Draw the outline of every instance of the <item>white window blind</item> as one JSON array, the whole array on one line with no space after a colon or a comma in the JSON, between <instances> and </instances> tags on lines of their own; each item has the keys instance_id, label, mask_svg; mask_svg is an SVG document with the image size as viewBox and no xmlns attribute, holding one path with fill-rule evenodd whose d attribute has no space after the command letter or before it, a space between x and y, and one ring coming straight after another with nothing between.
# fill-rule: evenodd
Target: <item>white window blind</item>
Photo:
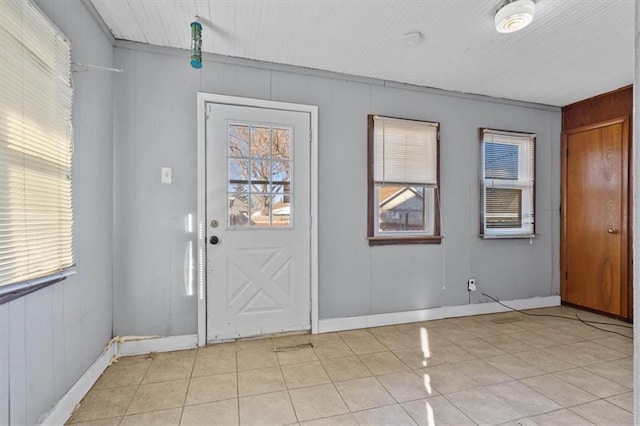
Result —
<instances>
[{"instance_id":1,"label":"white window blind","mask_svg":"<svg viewBox=\"0 0 640 426\"><path fill-rule=\"evenodd\" d=\"M437 185L437 123L425 122L374 116L374 181L387 184L408 184Z\"/></svg>"},{"instance_id":2,"label":"white window blind","mask_svg":"<svg viewBox=\"0 0 640 426\"><path fill-rule=\"evenodd\" d=\"M535 183L535 134L510 132L487 129L481 129L482 163L481 195L482 199L481 226L481 234L485 237L529 237L534 235L535 213L534 187Z\"/></svg>"},{"instance_id":3,"label":"white window blind","mask_svg":"<svg viewBox=\"0 0 640 426\"><path fill-rule=\"evenodd\" d=\"M72 87L70 81L70 48L65 36L28 0L1 0L0 5L0 286L25 282L59 273L73 265L72 234L73 228L71 171L72 149L71 107L72 103Z\"/></svg>"}]
</instances>

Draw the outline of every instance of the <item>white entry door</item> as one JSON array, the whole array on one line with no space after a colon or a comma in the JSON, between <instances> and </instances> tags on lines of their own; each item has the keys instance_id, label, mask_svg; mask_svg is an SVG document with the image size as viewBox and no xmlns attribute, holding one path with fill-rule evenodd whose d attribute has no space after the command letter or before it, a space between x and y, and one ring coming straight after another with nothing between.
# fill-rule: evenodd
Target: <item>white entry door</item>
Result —
<instances>
[{"instance_id":1,"label":"white entry door","mask_svg":"<svg viewBox=\"0 0 640 426\"><path fill-rule=\"evenodd\" d=\"M310 113L304 112L208 103L206 123L206 193L207 287L207 340L212 341L278 332L310 329L310 294L311 284L310 261Z\"/></svg>"}]
</instances>

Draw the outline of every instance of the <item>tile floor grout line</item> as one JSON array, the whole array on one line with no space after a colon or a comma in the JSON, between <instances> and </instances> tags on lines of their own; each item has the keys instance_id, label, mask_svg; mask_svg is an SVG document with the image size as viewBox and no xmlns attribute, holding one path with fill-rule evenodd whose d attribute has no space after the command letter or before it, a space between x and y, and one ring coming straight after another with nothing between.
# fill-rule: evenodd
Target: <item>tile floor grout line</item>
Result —
<instances>
[{"instance_id":1,"label":"tile floor grout line","mask_svg":"<svg viewBox=\"0 0 640 426\"><path fill-rule=\"evenodd\" d=\"M148 357L151 357L151 361L147 367L146 366L145 372L137 386L135 391L121 418L120 417L119 425L123 422L131 405L139 391L141 387L144 382L144 379L148 373L152 365L156 358L149 353L149 354L139 356L144 356L144 359L148 359Z\"/></svg>"},{"instance_id":2,"label":"tile floor grout line","mask_svg":"<svg viewBox=\"0 0 640 426\"><path fill-rule=\"evenodd\" d=\"M300 419L299 419L297 411L294 404L288 384L285 377L283 367L278 356L276 353L276 358L280 371L285 389L287 393L294 415L296 419L296 423L300 424ZM275 342L274 344L274 352L275 350Z\"/></svg>"},{"instance_id":3,"label":"tile floor grout line","mask_svg":"<svg viewBox=\"0 0 640 426\"><path fill-rule=\"evenodd\" d=\"M182 419L186 405L186 401L188 397L191 386L191 382L193 378L194 368L195 370L195 364L197 360L200 350L199 346L197 349L196 347L194 359L192 364L188 382L187 385L187 390L184 397L183 403L181 408L179 421L178 424L182 424Z\"/></svg>"}]
</instances>

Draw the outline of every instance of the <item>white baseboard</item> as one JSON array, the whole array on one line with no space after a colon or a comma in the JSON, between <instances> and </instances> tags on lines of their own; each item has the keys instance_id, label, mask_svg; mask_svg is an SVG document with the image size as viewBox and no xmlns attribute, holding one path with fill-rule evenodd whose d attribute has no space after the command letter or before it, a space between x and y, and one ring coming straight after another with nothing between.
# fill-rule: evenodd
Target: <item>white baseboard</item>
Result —
<instances>
[{"instance_id":1,"label":"white baseboard","mask_svg":"<svg viewBox=\"0 0 640 426\"><path fill-rule=\"evenodd\" d=\"M495 302L434 308L401 312L349 317L321 320L319 322L319 332L321 333L391 325L454 317L477 315L510 311L511 310ZM514 300L502 302L511 307L517 309L530 309L559 306L561 302L560 296L548 296Z\"/></svg>"},{"instance_id":2,"label":"white baseboard","mask_svg":"<svg viewBox=\"0 0 640 426\"><path fill-rule=\"evenodd\" d=\"M66 423L76 406L80 402L95 383L103 372L110 364L112 359L116 354L116 345L114 341L110 341L105 349L98 358L54 406L40 418L39 424L48 425L62 425Z\"/></svg>"},{"instance_id":3,"label":"white baseboard","mask_svg":"<svg viewBox=\"0 0 640 426\"><path fill-rule=\"evenodd\" d=\"M122 337L118 338L118 345L117 356L127 356L151 353L152 352L165 352L197 348L197 333L190 335L183 335L163 337L140 337L132 338Z\"/></svg>"},{"instance_id":4,"label":"white baseboard","mask_svg":"<svg viewBox=\"0 0 640 426\"><path fill-rule=\"evenodd\" d=\"M39 423L45 425L61 425L66 423L75 408L109 365L113 357L143 354L154 352L164 352L197 348L197 334L192 335L185 335L165 337L154 336L150 337L117 337L108 342L106 349L62 398L47 412L41 418Z\"/></svg>"}]
</instances>

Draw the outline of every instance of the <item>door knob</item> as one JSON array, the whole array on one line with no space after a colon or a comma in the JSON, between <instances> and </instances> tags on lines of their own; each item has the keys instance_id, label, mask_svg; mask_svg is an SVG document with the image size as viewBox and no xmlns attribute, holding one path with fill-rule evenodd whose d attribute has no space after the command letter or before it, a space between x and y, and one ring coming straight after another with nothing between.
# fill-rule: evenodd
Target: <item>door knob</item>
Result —
<instances>
[{"instance_id":1,"label":"door knob","mask_svg":"<svg viewBox=\"0 0 640 426\"><path fill-rule=\"evenodd\" d=\"M607 231L608 233L613 234L618 234L620 231L618 229L614 228L609 228Z\"/></svg>"},{"instance_id":2,"label":"door knob","mask_svg":"<svg viewBox=\"0 0 640 426\"><path fill-rule=\"evenodd\" d=\"M219 238L216 236L211 236L209 239L210 244L214 245L219 243Z\"/></svg>"}]
</instances>

